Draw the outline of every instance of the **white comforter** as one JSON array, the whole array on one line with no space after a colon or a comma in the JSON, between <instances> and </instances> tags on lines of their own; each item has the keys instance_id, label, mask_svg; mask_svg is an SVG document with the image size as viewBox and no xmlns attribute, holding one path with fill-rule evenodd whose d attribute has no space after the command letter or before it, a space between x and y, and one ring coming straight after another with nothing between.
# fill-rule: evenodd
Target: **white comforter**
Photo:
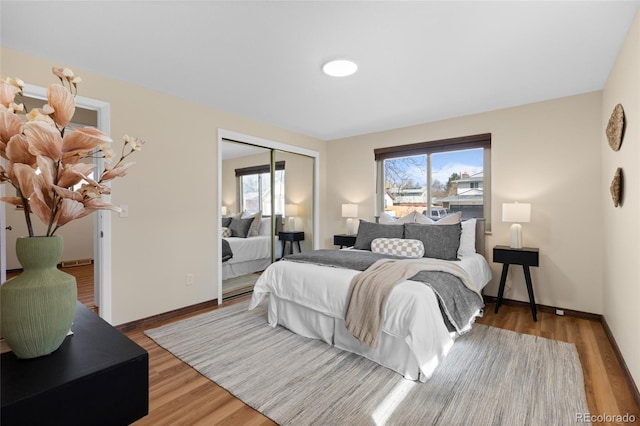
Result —
<instances>
[{"instance_id":1,"label":"white comforter","mask_svg":"<svg viewBox=\"0 0 640 426\"><path fill-rule=\"evenodd\" d=\"M424 379L428 378L452 345L454 337L448 332L439 309L437 299L430 287L418 282L407 280L398 285L392 292L389 298L382 332L401 339L409 346L417 361ZM254 309L268 293L279 298L337 319L344 320L350 281L359 271L288 261L284 260L273 264L266 269L255 285L249 309ZM476 288L479 292L491 279L491 271L487 262L481 255L473 254L455 262L469 273ZM270 309L269 324L275 327L278 323L277 316Z\"/></svg>"},{"instance_id":2,"label":"white comforter","mask_svg":"<svg viewBox=\"0 0 640 426\"><path fill-rule=\"evenodd\" d=\"M247 238L231 237L224 238L228 241L234 257L227 262L236 263L271 257L271 237L268 235L261 235ZM278 241L275 245L279 245Z\"/></svg>"}]
</instances>

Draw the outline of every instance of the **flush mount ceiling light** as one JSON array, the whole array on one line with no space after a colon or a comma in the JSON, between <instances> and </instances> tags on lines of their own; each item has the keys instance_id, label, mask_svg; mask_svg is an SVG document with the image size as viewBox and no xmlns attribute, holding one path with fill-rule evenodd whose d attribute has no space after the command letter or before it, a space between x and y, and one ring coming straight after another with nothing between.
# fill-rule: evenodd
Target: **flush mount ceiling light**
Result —
<instances>
[{"instance_id":1,"label":"flush mount ceiling light","mask_svg":"<svg viewBox=\"0 0 640 426\"><path fill-rule=\"evenodd\" d=\"M341 59L328 62L322 67L324 73L330 76L337 77L342 77L351 75L355 73L358 68L357 64L350 60L344 59Z\"/></svg>"}]
</instances>

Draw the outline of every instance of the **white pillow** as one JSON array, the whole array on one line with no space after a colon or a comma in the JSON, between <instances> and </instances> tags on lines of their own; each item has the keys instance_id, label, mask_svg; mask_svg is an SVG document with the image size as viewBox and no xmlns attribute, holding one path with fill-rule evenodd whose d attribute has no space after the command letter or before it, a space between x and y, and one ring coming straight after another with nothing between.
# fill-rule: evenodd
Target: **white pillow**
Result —
<instances>
[{"instance_id":1,"label":"white pillow","mask_svg":"<svg viewBox=\"0 0 640 426\"><path fill-rule=\"evenodd\" d=\"M224 238L231 237L232 235L232 234L231 230L227 227L222 227L221 237Z\"/></svg>"},{"instance_id":2,"label":"white pillow","mask_svg":"<svg viewBox=\"0 0 640 426\"><path fill-rule=\"evenodd\" d=\"M422 258L424 255L424 246L421 240L394 238L375 238L371 244L371 251L375 253L379 253L410 258Z\"/></svg>"},{"instance_id":3,"label":"white pillow","mask_svg":"<svg viewBox=\"0 0 640 426\"><path fill-rule=\"evenodd\" d=\"M435 221L428 217L422 214L415 214L415 223L426 224L447 225L460 223L461 219L461 212L456 212L448 215L436 221Z\"/></svg>"},{"instance_id":4,"label":"white pillow","mask_svg":"<svg viewBox=\"0 0 640 426\"><path fill-rule=\"evenodd\" d=\"M252 215L247 215L245 212L242 217L245 218L249 218L253 217L254 218L253 222L252 222L248 232L247 237L251 237L260 236L259 231L261 223L261 219L262 215L261 211L259 211Z\"/></svg>"},{"instance_id":5,"label":"white pillow","mask_svg":"<svg viewBox=\"0 0 640 426\"><path fill-rule=\"evenodd\" d=\"M414 211L400 218L394 217L384 212L380 215L378 223L383 224L394 224L413 223L416 213L415 211Z\"/></svg>"},{"instance_id":6,"label":"white pillow","mask_svg":"<svg viewBox=\"0 0 640 426\"><path fill-rule=\"evenodd\" d=\"M462 227L462 231L460 239L460 245L458 251L458 256L470 255L476 253L475 243L476 231L476 219L474 218L461 222Z\"/></svg>"},{"instance_id":7,"label":"white pillow","mask_svg":"<svg viewBox=\"0 0 640 426\"><path fill-rule=\"evenodd\" d=\"M269 217L263 217L260 222L259 231L259 235L261 235L265 236L271 235L271 218Z\"/></svg>"}]
</instances>

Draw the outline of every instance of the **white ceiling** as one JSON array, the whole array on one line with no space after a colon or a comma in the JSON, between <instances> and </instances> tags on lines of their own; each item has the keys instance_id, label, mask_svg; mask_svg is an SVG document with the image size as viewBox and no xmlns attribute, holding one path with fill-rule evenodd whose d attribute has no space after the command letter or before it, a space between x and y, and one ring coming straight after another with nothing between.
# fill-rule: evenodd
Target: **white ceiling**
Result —
<instances>
[{"instance_id":1,"label":"white ceiling","mask_svg":"<svg viewBox=\"0 0 640 426\"><path fill-rule=\"evenodd\" d=\"M0 4L0 40L4 46L47 58L55 65L83 69L326 140L378 131L598 90L602 88L639 6L640 1L439 2L435 1L338 2L214 1L20 2L3 0ZM352 77L334 78L323 75L320 68L326 60L348 56L359 64L359 71Z\"/></svg>"}]
</instances>

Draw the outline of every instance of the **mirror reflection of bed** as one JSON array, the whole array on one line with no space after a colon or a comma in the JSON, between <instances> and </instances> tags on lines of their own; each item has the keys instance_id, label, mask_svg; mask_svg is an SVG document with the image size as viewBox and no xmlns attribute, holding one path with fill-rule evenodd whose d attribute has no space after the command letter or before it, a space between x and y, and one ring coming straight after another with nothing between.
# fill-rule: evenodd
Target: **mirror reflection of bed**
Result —
<instances>
[{"instance_id":1,"label":"mirror reflection of bed","mask_svg":"<svg viewBox=\"0 0 640 426\"><path fill-rule=\"evenodd\" d=\"M245 294L251 291L261 272L272 263L271 216L263 216L255 212L247 212L241 215L240 221L257 222L258 230L258 235L250 235L245 238L237 236L223 236L223 260L222 264L223 290L223 298L230 298ZM275 246L276 259L280 259L282 250L279 243ZM225 249L225 240L233 257L225 259L225 254L229 256ZM276 224L281 223L282 215L276 215ZM235 220L233 216L228 216L223 219L223 225L227 219ZM277 231L275 236L277 240Z\"/></svg>"},{"instance_id":2,"label":"mirror reflection of bed","mask_svg":"<svg viewBox=\"0 0 640 426\"><path fill-rule=\"evenodd\" d=\"M304 240L295 242L295 251L313 248L313 158L286 152L223 139L221 146L221 174L222 178L221 199L222 254L221 259L222 285L222 298L227 299L249 293L263 270L273 262L281 258L283 248L278 236L280 232L303 232ZM292 249L288 242L287 253Z\"/></svg>"}]
</instances>

